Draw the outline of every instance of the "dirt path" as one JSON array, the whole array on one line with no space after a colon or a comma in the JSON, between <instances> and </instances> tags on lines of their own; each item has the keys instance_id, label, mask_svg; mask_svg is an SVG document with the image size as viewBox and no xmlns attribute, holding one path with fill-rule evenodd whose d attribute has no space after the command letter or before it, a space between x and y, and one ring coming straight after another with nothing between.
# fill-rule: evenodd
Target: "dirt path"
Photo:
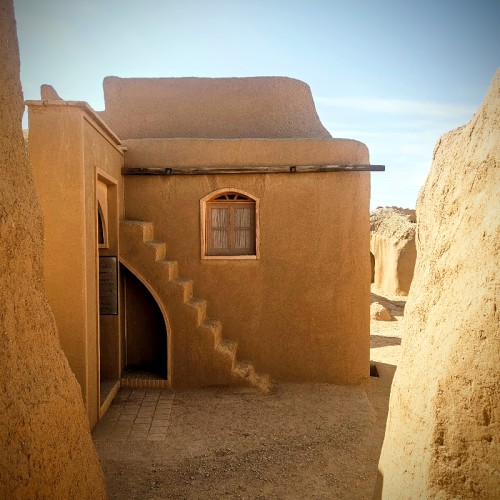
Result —
<instances>
[{"instance_id":1,"label":"dirt path","mask_svg":"<svg viewBox=\"0 0 500 500\"><path fill-rule=\"evenodd\" d=\"M220 498L243 499L370 499L376 478L377 464L384 433L388 399L400 337L399 329L404 302L401 297L384 298L394 314L399 314L394 322L377 322L373 325L372 358L376 359L380 377L372 379L368 388L341 387L324 384L278 384L268 396L249 389L219 388L163 394L169 400L168 411L159 417L168 419L164 440L156 441L127 434L114 435L104 432L105 426L111 427L110 419L127 414L127 408L138 404L131 391L122 393L93 433L106 475L110 499L215 499ZM161 400L151 390L149 399Z\"/></svg>"}]
</instances>

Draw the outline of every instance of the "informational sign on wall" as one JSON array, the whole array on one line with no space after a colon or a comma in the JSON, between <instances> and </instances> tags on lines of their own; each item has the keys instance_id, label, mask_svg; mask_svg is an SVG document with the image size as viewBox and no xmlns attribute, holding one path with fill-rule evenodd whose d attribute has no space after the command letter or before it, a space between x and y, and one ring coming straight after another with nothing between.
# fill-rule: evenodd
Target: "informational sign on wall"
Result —
<instances>
[{"instance_id":1,"label":"informational sign on wall","mask_svg":"<svg viewBox=\"0 0 500 500\"><path fill-rule=\"evenodd\" d=\"M100 315L118 315L118 266L117 257L109 256L101 256L99 259L99 303Z\"/></svg>"}]
</instances>

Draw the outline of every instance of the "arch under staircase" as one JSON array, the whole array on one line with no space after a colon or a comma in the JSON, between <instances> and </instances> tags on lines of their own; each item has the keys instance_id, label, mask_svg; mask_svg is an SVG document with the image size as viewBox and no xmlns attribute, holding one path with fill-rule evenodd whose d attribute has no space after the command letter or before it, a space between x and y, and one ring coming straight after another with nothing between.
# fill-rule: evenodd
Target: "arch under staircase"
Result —
<instances>
[{"instance_id":1,"label":"arch under staircase","mask_svg":"<svg viewBox=\"0 0 500 500\"><path fill-rule=\"evenodd\" d=\"M193 297L193 280L179 277L177 261L167 260L166 243L154 240L154 227L152 222L123 220L120 223L120 262L137 276L153 293L161 308L167 312L171 353L171 385L176 388L190 388L214 385L235 385L255 387L265 392L270 390L270 380L268 375L261 375L256 372L252 363L237 360L237 342L223 338L221 321L206 316L207 304L206 300Z\"/></svg>"}]
</instances>

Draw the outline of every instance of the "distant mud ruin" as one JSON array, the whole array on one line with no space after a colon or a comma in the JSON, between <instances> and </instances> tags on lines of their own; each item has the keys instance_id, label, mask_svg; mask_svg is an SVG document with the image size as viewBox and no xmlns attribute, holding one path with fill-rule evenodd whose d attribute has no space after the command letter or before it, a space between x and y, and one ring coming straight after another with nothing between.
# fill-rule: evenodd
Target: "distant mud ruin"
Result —
<instances>
[{"instance_id":1,"label":"distant mud ruin","mask_svg":"<svg viewBox=\"0 0 500 500\"><path fill-rule=\"evenodd\" d=\"M370 242L372 273L372 282L375 288L389 294L408 295L413 277L416 257L415 237L416 223L415 210L392 207L379 207L370 215Z\"/></svg>"}]
</instances>

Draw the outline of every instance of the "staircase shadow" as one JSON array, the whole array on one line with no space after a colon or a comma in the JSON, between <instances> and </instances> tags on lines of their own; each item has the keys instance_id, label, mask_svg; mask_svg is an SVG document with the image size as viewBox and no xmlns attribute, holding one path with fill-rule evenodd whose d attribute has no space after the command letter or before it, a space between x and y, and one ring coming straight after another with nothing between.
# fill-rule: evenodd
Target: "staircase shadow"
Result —
<instances>
[{"instance_id":1,"label":"staircase shadow","mask_svg":"<svg viewBox=\"0 0 500 500\"><path fill-rule=\"evenodd\" d=\"M370 340L370 348L377 348L395 345L401 345L401 337L386 336L376 335L371 335Z\"/></svg>"}]
</instances>

